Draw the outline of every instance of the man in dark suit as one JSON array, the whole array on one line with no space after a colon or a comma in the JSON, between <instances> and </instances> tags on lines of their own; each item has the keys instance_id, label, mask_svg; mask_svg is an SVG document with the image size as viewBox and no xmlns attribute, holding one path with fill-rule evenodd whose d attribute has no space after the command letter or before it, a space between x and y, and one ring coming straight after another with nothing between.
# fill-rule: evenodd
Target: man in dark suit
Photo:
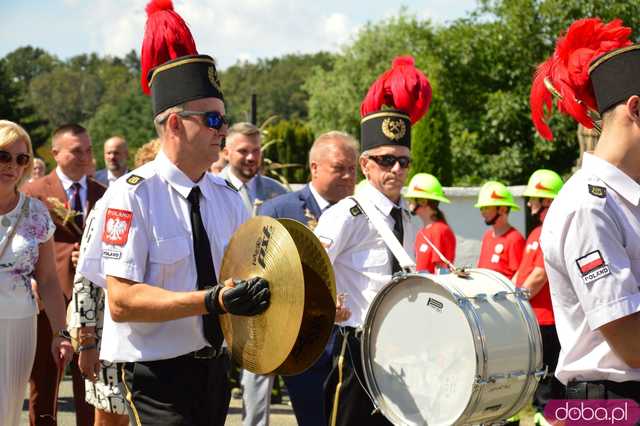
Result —
<instances>
[{"instance_id":1,"label":"man in dark suit","mask_svg":"<svg viewBox=\"0 0 640 426\"><path fill-rule=\"evenodd\" d=\"M117 136L113 136L105 141L104 146L104 154L105 168L97 171L95 175L95 179L107 187L114 181L128 172L127 164L128 156L128 146L126 141L123 137Z\"/></svg>"},{"instance_id":2,"label":"man in dark suit","mask_svg":"<svg viewBox=\"0 0 640 426\"><path fill-rule=\"evenodd\" d=\"M84 221L84 217L105 191L106 187L86 176L92 161L91 141L87 132L82 126L75 124L65 124L54 131L52 139L52 154L57 163L56 169L42 178L25 185L23 189L24 193L39 199L47 205L56 227L54 237L58 277L67 302L71 299L73 282ZM36 354L30 380L30 425L56 425L56 397L59 384L59 373L50 352L52 334L46 314L43 310L38 316L38 330ZM71 365L76 413L76 422L78 426L91 426L94 421L94 408L85 402L84 382L77 365L77 355ZM65 223L62 219L67 212L73 212L73 217Z\"/></svg>"},{"instance_id":3,"label":"man in dark suit","mask_svg":"<svg viewBox=\"0 0 640 426\"><path fill-rule=\"evenodd\" d=\"M346 133L332 131L319 136L314 143L309 153L309 163L312 181L300 190L282 195L265 202L259 211L261 215L277 218L288 218L298 220L313 229L323 212L342 199L353 194L355 184L358 149L357 142ZM298 424L302 426L324 426L328 423L324 416L323 403L323 384L331 369L331 354L333 342L333 336L320 359L308 370L299 375L284 377Z\"/></svg>"}]
</instances>

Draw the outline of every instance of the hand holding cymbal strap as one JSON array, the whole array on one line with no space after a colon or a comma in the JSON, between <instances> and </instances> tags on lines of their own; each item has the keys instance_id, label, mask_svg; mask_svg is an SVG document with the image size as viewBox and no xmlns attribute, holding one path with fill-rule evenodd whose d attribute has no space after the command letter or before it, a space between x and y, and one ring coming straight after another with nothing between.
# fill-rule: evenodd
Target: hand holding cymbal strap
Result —
<instances>
[{"instance_id":1,"label":"hand holding cymbal strap","mask_svg":"<svg viewBox=\"0 0 640 426\"><path fill-rule=\"evenodd\" d=\"M232 285L228 286L218 285L210 290L205 299L206 306L209 312L221 314L227 312L234 315L249 316L253 316L263 312L269 307L270 294L269 285L266 279L259 277L255 277L248 280L234 280Z\"/></svg>"}]
</instances>

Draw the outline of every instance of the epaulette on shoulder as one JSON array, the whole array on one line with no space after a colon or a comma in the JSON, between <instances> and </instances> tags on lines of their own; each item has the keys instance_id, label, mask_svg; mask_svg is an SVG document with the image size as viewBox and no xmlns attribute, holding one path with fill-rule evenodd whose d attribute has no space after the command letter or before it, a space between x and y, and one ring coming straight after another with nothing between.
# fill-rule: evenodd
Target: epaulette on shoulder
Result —
<instances>
[{"instance_id":1,"label":"epaulette on shoulder","mask_svg":"<svg viewBox=\"0 0 640 426\"><path fill-rule=\"evenodd\" d=\"M223 180L226 182L226 186L230 189L236 192L240 192L239 191L229 180L225 179Z\"/></svg>"},{"instance_id":2,"label":"epaulette on shoulder","mask_svg":"<svg viewBox=\"0 0 640 426\"><path fill-rule=\"evenodd\" d=\"M135 174L131 174L126 180L126 184L127 183L130 185L135 186L141 183L145 178L141 176Z\"/></svg>"},{"instance_id":3,"label":"epaulette on shoulder","mask_svg":"<svg viewBox=\"0 0 640 426\"><path fill-rule=\"evenodd\" d=\"M349 210L352 216L356 217L362 214L363 214L363 212L360 206L357 203L353 205Z\"/></svg>"},{"instance_id":4,"label":"epaulette on shoulder","mask_svg":"<svg viewBox=\"0 0 640 426\"><path fill-rule=\"evenodd\" d=\"M606 187L597 185L588 184L588 190L589 194L595 197L606 199L607 193Z\"/></svg>"}]
</instances>

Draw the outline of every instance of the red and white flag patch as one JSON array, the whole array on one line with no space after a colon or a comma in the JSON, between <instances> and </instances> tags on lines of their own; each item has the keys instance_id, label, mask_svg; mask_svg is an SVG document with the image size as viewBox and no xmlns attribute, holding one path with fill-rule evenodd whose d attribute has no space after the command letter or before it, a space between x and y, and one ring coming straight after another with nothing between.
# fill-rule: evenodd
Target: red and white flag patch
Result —
<instances>
[{"instance_id":1,"label":"red and white flag patch","mask_svg":"<svg viewBox=\"0 0 640 426\"><path fill-rule=\"evenodd\" d=\"M599 250L595 250L577 259L576 258L576 263L582 275L582 279L586 285L611 273L609 268Z\"/></svg>"},{"instance_id":2,"label":"red and white flag patch","mask_svg":"<svg viewBox=\"0 0 640 426\"><path fill-rule=\"evenodd\" d=\"M128 235L131 225L133 215L131 211L109 208L106 213L103 234L103 242L108 244L124 246L128 239Z\"/></svg>"}]
</instances>

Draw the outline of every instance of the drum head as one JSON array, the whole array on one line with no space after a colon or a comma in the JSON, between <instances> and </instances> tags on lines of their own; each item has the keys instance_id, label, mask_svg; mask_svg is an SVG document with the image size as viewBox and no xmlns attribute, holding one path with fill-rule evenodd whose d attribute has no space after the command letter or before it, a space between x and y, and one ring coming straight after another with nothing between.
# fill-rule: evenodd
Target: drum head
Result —
<instances>
[{"instance_id":1,"label":"drum head","mask_svg":"<svg viewBox=\"0 0 640 426\"><path fill-rule=\"evenodd\" d=\"M406 276L387 285L375 298L365 320L362 344L362 354L367 384L383 414L395 424L424 425L453 425L466 409L471 397L477 368L476 352L473 335L464 311L458 305L448 289L431 280L431 276L414 274Z\"/></svg>"}]
</instances>

